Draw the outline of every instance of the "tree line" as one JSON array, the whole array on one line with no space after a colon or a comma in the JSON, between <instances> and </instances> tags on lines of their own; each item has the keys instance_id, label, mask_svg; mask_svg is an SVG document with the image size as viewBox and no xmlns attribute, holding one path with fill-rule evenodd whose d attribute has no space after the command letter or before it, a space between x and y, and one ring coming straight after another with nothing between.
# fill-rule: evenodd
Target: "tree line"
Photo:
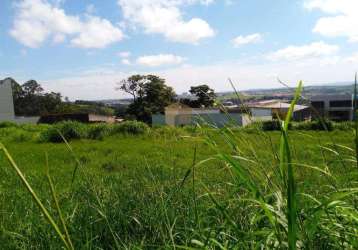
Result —
<instances>
[{"instance_id":1,"label":"tree line","mask_svg":"<svg viewBox=\"0 0 358 250\"><path fill-rule=\"evenodd\" d=\"M18 116L39 116L48 114L71 113L93 113L105 115L114 115L115 111L111 108L107 107L100 103L95 102L83 101L70 102L67 97L63 97L60 92L46 92L43 88L37 81L33 80L26 81L24 84L20 84L10 77L12 88L15 114Z\"/></svg>"},{"instance_id":2,"label":"tree line","mask_svg":"<svg viewBox=\"0 0 358 250\"><path fill-rule=\"evenodd\" d=\"M184 98L178 99L172 87L167 86L164 79L154 75L133 75L121 81L118 89L131 95L133 99L133 103L128 106L127 113L128 118L136 119L145 122L150 123L152 114L164 113L166 107L175 102L179 102L193 108L206 107L210 107L214 106L216 95L213 89L212 89L207 85L201 85L190 87L189 93L195 98Z\"/></svg>"},{"instance_id":3,"label":"tree line","mask_svg":"<svg viewBox=\"0 0 358 250\"><path fill-rule=\"evenodd\" d=\"M10 78L12 84L15 114L19 116L37 116L46 114L67 113L93 113L107 115L113 115L120 113L127 119L134 119L150 123L152 114L164 113L166 107L175 102L179 102L193 108L206 107L213 107L216 95L213 89L206 84L191 87L189 91L191 98L178 98L172 87L167 85L165 79L155 75L133 75L119 82L117 90L123 91L132 96L132 103L126 108L125 112L116 110L117 107L109 107L100 102L84 101L79 100L71 103L68 98L64 97L58 92L46 92L43 88L37 81L33 80L26 81L23 85Z\"/></svg>"}]
</instances>

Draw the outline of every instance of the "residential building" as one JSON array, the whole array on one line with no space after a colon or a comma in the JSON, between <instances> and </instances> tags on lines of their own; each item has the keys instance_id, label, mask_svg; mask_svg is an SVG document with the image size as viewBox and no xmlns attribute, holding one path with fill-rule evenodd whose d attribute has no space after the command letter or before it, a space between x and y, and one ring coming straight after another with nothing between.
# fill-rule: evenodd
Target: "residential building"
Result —
<instances>
[{"instance_id":1,"label":"residential building","mask_svg":"<svg viewBox=\"0 0 358 250\"><path fill-rule=\"evenodd\" d=\"M320 117L329 119L335 121L347 121L353 119L353 95L349 94L343 95L320 95L311 97L311 101L312 117L316 118Z\"/></svg>"}]
</instances>

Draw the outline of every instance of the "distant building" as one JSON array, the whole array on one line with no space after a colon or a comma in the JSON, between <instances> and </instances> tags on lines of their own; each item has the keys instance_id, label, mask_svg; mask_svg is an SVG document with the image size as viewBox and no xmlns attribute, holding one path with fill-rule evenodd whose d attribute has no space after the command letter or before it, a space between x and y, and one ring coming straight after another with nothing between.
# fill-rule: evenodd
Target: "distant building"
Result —
<instances>
[{"instance_id":1,"label":"distant building","mask_svg":"<svg viewBox=\"0 0 358 250\"><path fill-rule=\"evenodd\" d=\"M188 106L178 103L176 103L166 107L164 115L158 114L152 116L152 125L160 125L179 126L201 124L206 124L217 127L222 127L228 124L233 123L231 124L242 126L244 121L244 114L228 114L222 113L220 109L214 108L192 108Z\"/></svg>"},{"instance_id":2,"label":"distant building","mask_svg":"<svg viewBox=\"0 0 358 250\"><path fill-rule=\"evenodd\" d=\"M2 81L0 81L0 122L3 121L9 121L14 120L15 116L14 109L13 97L12 92L11 80L10 79L6 79Z\"/></svg>"},{"instance_id":3,"label":"distant building","mask_svg":"<svg viewBox=\"0 0 358 250\"><path fill-rule=\"evenodd\" d=\"M335 121L347 121L353 119L353 95L346 94L344 95L322 95L312 96L311 99L312 116L315 118L321 117L329 119Z\"/></svg>"},{"instance_id":4,"label":"distant building","mask_svg":"<svg viewBox=\"0 0 358 250\"><path fill-rule=\"evenodd\" d=\"M269 100L265 101L247 104L247 106L250 110L253 117L267 117L271 116L271 119L277 119L275 118L285 119L286 116L291 105L290 103L284 102L280 100ZM295 105L294 107L292 120L297 121L302 121L309 120L311 117L310 107L302 105Z\"/></svg>"},{"instance_id":5,"label":"distant building","mask_svg":"<svg viewBox=\"0 0 358 250\"><path fill-rule=\"evenodd\" d=\"M63 121L76 121L84 123L115 123L116 121L115 117L111 116L99 115L87 113L70 113L66 114L54 114L44 115L40 117L39 123L50 124L52 124Z\"/></svg>"},{"instance_id":6,"label":"distant building","mask_svg":"<svg viewBox=\"0 0 358 250\"><path fill-rule=\"evenodd\" d=\"M222 106L226 108L227 109L232 109L237 108L240 106L238 105L232 101L228 100L227 100L223 102L222 101Z\"/></svg>"}]
</instances>

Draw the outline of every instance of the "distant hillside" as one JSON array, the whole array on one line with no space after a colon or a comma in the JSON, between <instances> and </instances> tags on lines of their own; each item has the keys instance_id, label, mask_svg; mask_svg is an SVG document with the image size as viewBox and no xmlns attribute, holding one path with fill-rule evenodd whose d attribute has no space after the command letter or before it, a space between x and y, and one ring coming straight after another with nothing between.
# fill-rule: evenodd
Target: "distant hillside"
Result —
<instances>
[{"instance_id":1,"label":"distant hillside","mask_svg":"<svg viewBox=\"0 0 358 250\"><path fill-rule=\"evenodd\" d=\"M282 99L289 99L293 96L293 92L294 92L293 88L277 88L273 89L257 89L241 91L239 93L246 97L243 99L267 99L271 98ZM325 95L336 94L334 95L345 94L353 94L354 85L346 83L341 85L334 85L308 86L304 87L303 94L307 97L324 94ZM235 93L231 92L220 95L220 99L225 100L235 98Z\"/></svg>"},{"instance_id":2,"label":"distant hillside","mask_svg":"<svg viewBox=\"0 0 358 250\"><path fill-rule=\"evenodd\" d=\"M292 88L275 88L271 89L255 89L249 90L239 91L240 99L246 101L250 100L273 99L271 98L280 99L291 99L293 95L294 89ZM340 83L340 85L313 85L304 87L303 94L304 96L308 97L316 95L329 94L352 94L354 88L353 84L347 83ZM100 100L96 101L109 106L122 105L128 105L132 103L132 99L128 98L124 99L116 99ZM228 91L228 92L217 92L218 99L222 101L227 100L237 100L237 94L233 92ZM191 95L187 94L180 94L177 99L186 98L191 98Z\"/></svg>"}]
</instances>

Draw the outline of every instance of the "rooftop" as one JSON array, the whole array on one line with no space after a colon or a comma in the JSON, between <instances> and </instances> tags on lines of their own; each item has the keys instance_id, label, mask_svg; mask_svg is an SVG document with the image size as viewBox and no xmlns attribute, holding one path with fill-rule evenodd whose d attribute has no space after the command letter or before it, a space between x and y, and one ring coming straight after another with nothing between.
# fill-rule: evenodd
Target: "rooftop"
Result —
<instances>
[{"instance_id":1,"label":"rooftop","mask_svg":"<svg viewBox=\"0 0 358 250\"><path fill-rule=\"evenodd\" d=\"M248 104L248 107L252 108L256 108L273 109L289 109L291 104L289 103L284 102L276 100L267 100L269 101L265 101L254 103ZM296 104L294 108L294 111L297 111L309 108L308 106L302 105L298 105Z\"/></svg>"}]
</instances>

